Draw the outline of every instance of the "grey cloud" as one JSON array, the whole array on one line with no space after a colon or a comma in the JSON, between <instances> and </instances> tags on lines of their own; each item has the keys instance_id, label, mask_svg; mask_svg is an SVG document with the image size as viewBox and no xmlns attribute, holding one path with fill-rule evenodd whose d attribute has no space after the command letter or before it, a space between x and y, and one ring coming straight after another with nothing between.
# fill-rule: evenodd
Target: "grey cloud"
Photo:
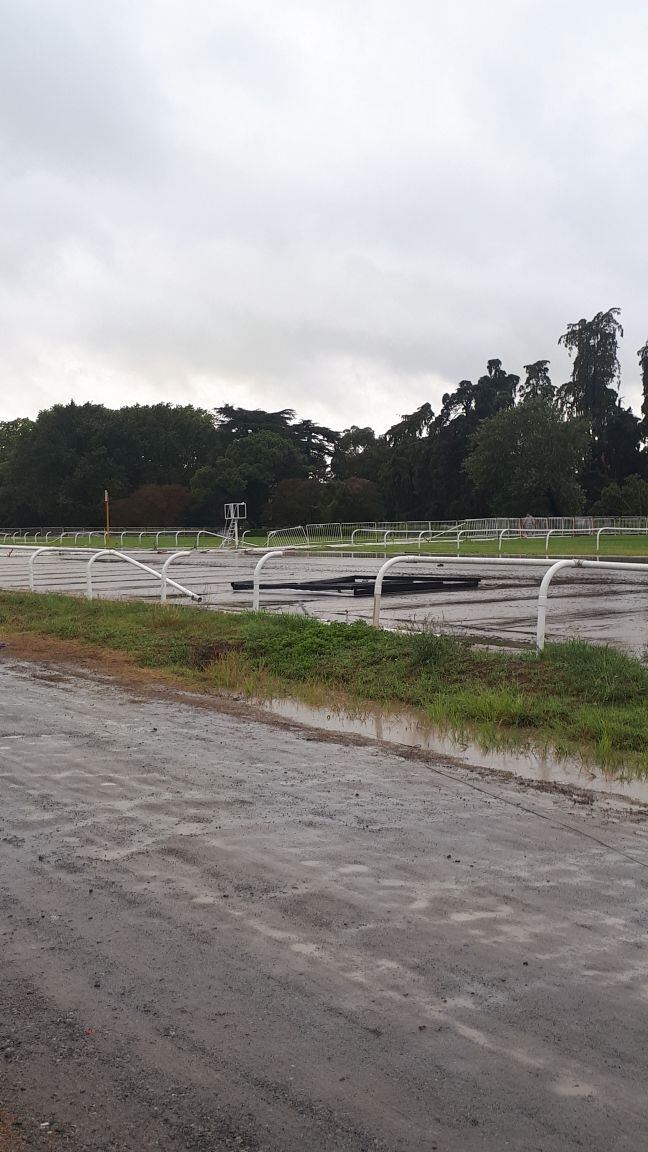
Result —
<instances>
[{"instance_id":1,"label":"grey cloud","mask_svg":"<svg viewBox=\"0 0 648 1152\"><path fill-rule=\"evenodd\" d=\"M555 343L567 322L618 303L624 308L624 396L638 405L636 349L648 335L648 305L643 264L648 225L644 207L648 83L643 61L648 15L642 4L623 0L613 10L598 0L500 0L431 5L424 0L230 2L183 5L177 0L87 4L82 0L0 2L2 16L0 130L0 337L3 349L0 417L21 414L72 396L117 404L140 399L289 405L339 425L372 421L381 427L466 376L477 376L489 356L500 355L511 371L538 357L551 357L556 380L564 379L570 365Z\"/></svg>"}]
</instances>

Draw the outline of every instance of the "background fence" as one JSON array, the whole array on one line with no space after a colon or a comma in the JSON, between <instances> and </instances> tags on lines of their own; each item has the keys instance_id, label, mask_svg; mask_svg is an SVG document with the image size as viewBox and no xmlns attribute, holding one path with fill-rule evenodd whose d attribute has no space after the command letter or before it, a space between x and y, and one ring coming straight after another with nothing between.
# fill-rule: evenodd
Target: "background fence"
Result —
<instances>
[{"instance_id":1,"label":"background fence","mask_svg":"<svg viewBox=\"0 0 648 1152\"><path fill-rule=\"evenodd\" d=\"M364 545L405 542L409 540L455 538L459 532L464 539L485 540L498 538L502 531L530 535L551 533L569 535L588 533L593 534L603 527L648 532L648 517L541 517L533 518L532 526L526 526L521 518L492 517L447 521L399 521L324 523L300 525L273 530L267 534L267 545L273 547L343 545Z\"/></svg>"},{"instance_id":2,"label":"background fence","mask_svg":"<svg viewBox=\"0 0 648 1152\"><path fill-rule=\"evenodd\" d=\"M305 524L274 529L266 533L261 530L248 529L241 535L240 546L295 547L364 547L421 542L469 540L498 540L501 535L545 536L548 532L560 536L595 535L599 529L624 532L648 533L648 516L618 517L535 517L531 526L519 518L492 517L445 521L397 520ZM167 527L113 528L110 533L112 545L123 548L221 547L234 545L234 539L222 529ZM97 547L104 543L103 529L87 527L50 527L0 529L0 544L67 545Z\"/></svg>"}]
</instances>

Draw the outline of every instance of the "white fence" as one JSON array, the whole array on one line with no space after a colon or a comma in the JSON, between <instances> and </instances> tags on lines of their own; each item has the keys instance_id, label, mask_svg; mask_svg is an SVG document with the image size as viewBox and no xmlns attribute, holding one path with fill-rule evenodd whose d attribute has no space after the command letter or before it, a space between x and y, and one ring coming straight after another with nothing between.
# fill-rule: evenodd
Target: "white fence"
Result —
<instances>
[{"instance_id":1,"label":"white fence","mask_svg":"<svg viewBox=\"0 0 648 1152\"><path fill-rule=\"evenodd\" d=\"M530 568L546 568L540 583L536 611L536 647L538 652L543 652L545 644L545 633L549 586L556 574L567 569L590 569L597 572L618 571L637 573L648 575L648 564L613 561L592 561L577 559L564 559L553 563L541 558L490 558L488 564ZM394 567L414 563L424 563L438 568L438 558L404 555L387 559L378 570L374 582L372 620L373 627L380 628L382 593L384 578L388 571ZM261 577L262 571L270 561L283 558L288 550L278 549L264 554L255 566L253 578L253 596L252 607L254 611L260 611ZM483 565L483 559L475 557L459 559L455 557L443 557L443 564L454 563Z\"/></svg>"},{"instance_id":2,"label":"white fence","mask_svg":"<svg viewBox=\"0 0 648 1152\"><path fill-rule=\"evenodd\" d=\"M96 594L95 581L98 569L103 568L100 594L116 597L139 595L139 578L148 578L148 588L142 584L144 596L151 596L151 576L158 585L160 601L166 601L168 588L173 588L182 596L204 603L209 594L205 584L200 585L203 595L170 578L169 568L176 562L193 554L188 550L173 552L166 556L160 568L155 568L129 555L115 550L0 544L0 556L4 557L1 582L13 589L27 586L31 589L66 591L92 599ZM545 627L549 586L555 574L583 568L592 573L624 572L643 577L648 575L648 564L606 560L526 558L433 556L420 556L409 554L394 555L379 565L373 580L373 624L380 628L383 577L392 567L419 562L438 568L439 564L487 567L507 574L518 568L544 576L539 588L537 603L536 643L539 651L544 647ZM264 552L254 567L252 608L258 611L261 606L261 574L267 566L291 553L300 565L327 564L325 553L305 555L298 549L277 549ZM232 574L242 562L249 565L250 557L218 556L209 561L194 555L191 568L194 580L205 581L206 564L222 572L222 583L230 584ZM77 561L81 568L80 578L65 576L67 583L64 587L57 574L52 582L53 566L47 559L56 560ZM137 577L135 584L125 579L124 568ZM220 609L234 608L232 601L220 600ZM587 615L589 599L585 597L582 611ZM499 634L496 626L492 635ZM337 554L335 561L343 559ZM630 611L637 612L636 605Z\"/></svg>"},{"instance_id":3,"label":"white fence","mask_svg":"<svg viewBox=\"0 0 648 1152\"><path fill-rule=\"evenodd\" d=\"M85 566L85 594L87 599L94 599L93 577L95 564L100 560L121 561L127 565L160 581L160 602L166 602L168 588L173 587L180 593L194 601L201 602L202 596L172 579L169 574L170 565L181 557L189 555L187 550L176 551L166 559L160 571L125 553L112 549L102 549L92 550L67 547L53 549L49 546L35 547L28 545L0 544L0 551L16 559L26 559L28 585L31 592L36 591L36 560L40 557L58 555L62 557L70 556L82 560Z\"/></svg>"},{"instance_id":4,"label":"white fence","mask_svg":"<svg viewBox=\"0 0 648 1152\"><path fill-rule=\"evenodd\" d=\"M601 529L648 533L648 517L627 517L623 518L578 516L580 517L536 517L526 528L522 518L478 518L450 521L400 521L328 523L297 525L270 531L267 536L267 547L308 547L344 545L363 546L443 540L449 538L455 540L488 540L501 541L508 535L512 536L581 535L593 535Z\"/></svg>"},{"instance_id":5,"label":"white fence","mask_svg":"<svg viewBox=\"0 0 648 1152\"><path fill-rule=\"evenodd\" d=\"M532 525L526 526L521 518L477 518L449 521L403 521L319 523L289 526L268 531L264 547L352 547L365 548L397 544L418 544L450 541L459 548L462 541L495 541L500 555L505 541L517 537L594 535L599 531L648 533L648 517L535 517ZM109 540L121 548L132 545L160 548L190 546L195 548L236 546L224 528L152 527L140 528L112 527ZM0 544L64 545L91 547L107 546L103 529L84 527L32 527L0 530ZM247 546L250 535L263 537L263 533L248 529L240 537L240 546Z\"/></svg>"},{"instance_id":6,"label":"white fence","mask_svg":"<svg viewBox=\"0 0 648 1152\"><path fill-rule=\"evenodd\" d=\"M232 540L225 530L217 531L205 528L169 527L125 528L113 527L108 534L101 528L79 528L51 527L8 530L0 530L0 544L18 544L40 546L63 546L68 542L75 547L96 547L100 544L105 546L107 536L121 547L133 545L152 548L175 546L179 548L180 543L191 542L194 548L207 545L226 547Z\"/></svg>"}]
</instances>

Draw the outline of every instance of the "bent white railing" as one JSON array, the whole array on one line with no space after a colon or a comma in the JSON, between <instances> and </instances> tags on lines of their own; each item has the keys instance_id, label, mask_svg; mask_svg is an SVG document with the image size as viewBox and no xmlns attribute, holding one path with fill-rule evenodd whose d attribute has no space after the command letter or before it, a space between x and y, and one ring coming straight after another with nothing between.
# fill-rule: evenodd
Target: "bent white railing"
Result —
<instances>
[{"instance_id":1,"label":"bent white railing","mask_svg":"<svg viewBox=\"0 0 648 1152\"><path fill-rule=\"evenodd\" d=\"M91 600L93 598L92 571L94 565L98 559L107 556L114 556L148 573L161 581L161 599L165 598L167 585L174 587L192 600L201 601L202 597L155 569L124 553L111 549L102 549L94 554L88 562L86 570L86 597Z\"/></svg>"},{"instance_id":2,"label":"bent white railing","mask_svg":"<svg viewBox=\"0 0 648 1152\"><path fill-rule=\"evenodd\" d=\"M93 554L85 565L85 597L92 600L92 566L102 556L115 556L120 560L153 576L160 581L160 600L165 604L169 584L191 600L202 600L202 596L169 577L168 570L173 562L181 556L191 555L188 551L175 552L166 559L160 571L114 548L102 548ZM85 558L88 553L85 548L62 548L44 547L32 548L28 545L0 545L0 548L7 548L9 553L26 551L30 553L28 557L29 586L30 592L36 591L36 582L35 563L39 556L45 553L50 556L71 554Z\"/></svg>"},{"instance_id":3,"label":"bent white railing","mask_svg":"<svg viewBox=\"0 0 648 1152\"><path fill-rule=\"evenodd\" d=\"M86 566L86 595L88 599L93 599L92 568L99 557L113 556L151 575L161 583L161 601L165 602L167 598L167 589L170 585L194 601L201 601L202 597L169 577L168 573L171 563L181 556L190 555L189 551L185 550L174 553L167 558L160 571L147 565L124 553L114 549L100 549L88 559ZM83 556L84 562L87 555L87 548L58 548L42 546L35 548L28 545L13 545L1 544L0 549L6 549L10 554L28 552L28 578L30 591L35 591L35 561L41 554L58 555L72 554L77 557Z\"/></svg>"}]
</instances>

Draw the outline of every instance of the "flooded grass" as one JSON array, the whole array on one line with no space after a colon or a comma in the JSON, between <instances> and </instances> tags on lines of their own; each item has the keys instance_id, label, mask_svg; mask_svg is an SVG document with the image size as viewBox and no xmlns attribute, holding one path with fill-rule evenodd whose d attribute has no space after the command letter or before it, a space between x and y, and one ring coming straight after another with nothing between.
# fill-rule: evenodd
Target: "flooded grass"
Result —
<instances>
[{"instance_id":1,"label":"flooded grass","mask_svg":"<svg viewBox=\"0 0 648 1152\"><path fill-rule=\"evenodd\" d=\"M574 642L548 646L541 657L529 652L486 651L472 647L468 640L425 632L404 634L374 630L363 622L328 624L294 615L207 612L192 608L109 601L88 601L52 594L0 593L0 638L31 633L122 654L134 664L204 691L233 691L261 697L291 696L334 699L341 705L377 704L387 710L400 706L419 709L427 720L457 737L469 737L490 748L535 745L565 755L576 755L622 774L648 775L648 669L642 662L610 648Z\"/></svg>"}]
</instances>

